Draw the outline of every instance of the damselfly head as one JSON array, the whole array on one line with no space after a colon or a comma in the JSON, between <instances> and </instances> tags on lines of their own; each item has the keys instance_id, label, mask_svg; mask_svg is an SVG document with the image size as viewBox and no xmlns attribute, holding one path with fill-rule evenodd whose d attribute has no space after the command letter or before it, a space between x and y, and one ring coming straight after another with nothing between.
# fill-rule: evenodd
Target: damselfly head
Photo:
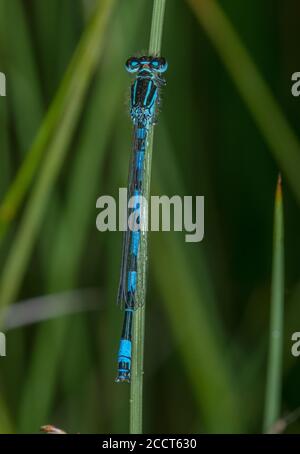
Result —
<instances>
[{"instance_id":1,"label":"damselfly head","mask_svg":"<svg viewBox=\"0 0 300 454\"><path fill-rule=\"evenodd\" d=\"M168 65L164 57L141 56L143 57L132 57L128 59L125 65L126 69L129 73L134 73L142 70L146 70L158 73L163 73L168 69Z\"/></svg>"}]
</instances>

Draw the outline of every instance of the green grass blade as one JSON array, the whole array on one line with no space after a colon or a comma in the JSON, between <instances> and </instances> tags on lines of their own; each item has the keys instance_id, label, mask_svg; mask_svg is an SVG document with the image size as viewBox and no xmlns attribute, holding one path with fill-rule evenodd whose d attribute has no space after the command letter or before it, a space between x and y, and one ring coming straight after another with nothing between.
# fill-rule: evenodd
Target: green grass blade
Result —
<instances>
[{"instance_id":1,"label":"green grass blade","mask_svg":"<svg viewBox=\"0 0 300 454\"><path fill-rule=\"evenodd\" d=\"M215 47L234 82L239 92L254 120L260 130L274 157L283 171L299 202L300 198L299 170L300 166L300 145L297 137L288 123L281 109L240 39L238 34L218 4L215 0L205 1L187 0L199 21Z\"/></svg>"},{"instance_id":2,"label":"green grass blade","mask_svg":"<svg viewBox=\"0 0 300 454\"><path fill-rule=\"evenodd\" d=\"M64 73L74 50L74 43L78 43L78 36L82 28L82 21L81 0L65 0L62 2L59 0L51 0L51 2L42 2L38 0L33 0L32 14L34 22L35 36L35 41L38 51L38 57L40 64L40 71L44 94L47 102L52 99ZM68 21L64 20L68 16Z\"/></svg>"},{"instance_id":3,"label":"green grass blade","mask_svg":"<svg viewBox=\"0 0 300 454\"><path fill-rule=\"evenodd\" d=\"M0 52L3 56L1 62L5 69L7 78L9 82L9 89L7 95L12 107L12 115L17 136L17 140L22 157L30 146L43 116L43 108L42 95L40 85L38 78L38 72L33 50L32 42L28 25L26 21L23 3L18 0L12 0L8 2L1 0L0 5L0 23L1 37Z\"/></svg>"},{"instance_id":4,"label":"green grass blade","mask_svg":"<svg viewBox=\"0 0 300 454\"><path fill-rule=\"evenodd\" d=\"M264 431L267 432L281 416L281 399L282 367L283 341L284 307L284 240L283 211L281 178L279 175L275 198L274 221L273 256L272 276L271 299L271 313L269 343L269 355L266 392L265 401L264 426Z\"/></svg>"},{"instance_id":5,"label":"green grass blade","mask_svg":"<svg viewBox=\"0 0 300 454\"><path fill-rule=\"evenodd\" d=\"M143 376L144 354L145 316L146 281L148 246L147 235L144 231L141 237L140 251L138 263L138 299L144 304L135 313L133 327L131 382L130 397L130 433L137 434L142 433L143 395ZM149 48L149 54L160 55L166 0L154 0ZM149 201L150 193L151 167L152 160L153 138L153 131L151 130L148 144L146 152L145 181L145 189L144 196Z\"/></svg>"},{"instance_id":6,"label":"green grass blade","mask_svg":"<svg viewBox=\"0 0 300 454\"><path fill-rule=\"evenodd\" d=\"M98 1L98 6L85 34L75 57L77 64L75 73L68 75L59 94L59 100L62 96L66 103L63 111L64 115L61 118L61 111L50 110L51 123L55 118L54 124L60 119L60 124L50 144L45 159L26 209L1 277L0 286L0 307L3 308L13 302L18 292L31 252L32 248L46 209L48 199L63 162L82 107L82 103L91 78L94 73L99 57L100 52L103 48L103 39L107 24L114 2L113 0ZM38 138L38 156L46 143ZM30 173L30 179L32 175L31 170L35 169L36 160L29 161ZM21 183L22 191L16 191L19 195L23 194L24 187ZM28 174L25 179L28 184ZM36 148L33 155L36 156ZM49 132L47 127L46 136Z\"/></svg>"},{"instance_id":7,"label":"green grass blade","mask_svg":"<svg viewBox=\"0 0 300 454\"><path fill-rule=\"evenodd\" d=\"M55 148L53 143L66 139L59 138L59 134L68 136L71 136L63 131L71 131L75 125L80 111L82 100L89 85L96 64L98 60L99 52L103 44L103 37L107 22L114 4L114 0L105 0L97 2L98 5L90 23L86 30L78 47L52 104L38 133L31 148L26 157L16 177L4 199L0 207L0 241L4 234L9 224L16 214L23 200L37 170L38 166L47 146L52 138L52 149ZM54 135L55 128L58 129ZM62 157L63 153L58 153Z\"/></svg>"}]
</instances>

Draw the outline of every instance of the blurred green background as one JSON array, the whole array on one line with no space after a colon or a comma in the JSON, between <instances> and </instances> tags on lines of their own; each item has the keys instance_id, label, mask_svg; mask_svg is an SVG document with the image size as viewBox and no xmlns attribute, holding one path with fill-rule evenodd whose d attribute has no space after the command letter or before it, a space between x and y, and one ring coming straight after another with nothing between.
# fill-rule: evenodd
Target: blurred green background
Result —
<instances>
[{"instance_id":1,"label":"blurred green background","mask_svg":"<svg viewBox=\"0 0 300 454\"><path fill-rule=\"evenodd\" d=\"M200 15L190 6L198 1L167 0L162 52L170 64L160 117L156 128L153 159L152 194L205 195L205 237L202 243L184 243L184 233L151 233L150 240L146 328L144 399L144 432L164 433L261 432L263 415L270 302L274 194L278 172L283 171L286 273L283 399L282 416L300 407L300 359L291 357L291 334L300 330L299 291L300 217L299 143L299 100L291 95L291 73L300 70L299 35L300 7L298 0L219 0L198 0ZM124 69L124 60L148 47L153 0L0 0L0 70L7 75L7 96L0 98L0 191L2 203L0 210L0 307L10 311L3 319L7 340L7 356L0 359L0 432L38 432L40 425L51 423L72 433L127 433L129 387L115 384L117 350L123 315L115 305L121 252L121 233L99 233L96 229L96 199L104 194L117 196L119 187L126 186L131 140L131 125L128 113L129 78ZM246 48L254 68L267 83L259 88L239 56L240 43ZM281 112L268 108L269 94L275 98ZM228 20L237 32L234 42L228 36ZM295 433L300 430L300 421L293 422L286 431ZM96 18L89 26L89 16Z\"/></svg>"}]
</instances>

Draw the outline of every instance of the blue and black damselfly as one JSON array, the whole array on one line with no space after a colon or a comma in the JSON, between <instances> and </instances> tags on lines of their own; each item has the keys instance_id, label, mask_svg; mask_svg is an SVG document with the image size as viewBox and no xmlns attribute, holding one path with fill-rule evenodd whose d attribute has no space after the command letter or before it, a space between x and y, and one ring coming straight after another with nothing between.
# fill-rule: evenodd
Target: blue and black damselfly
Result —
<instances>
[{"instance_id":1,"label":"blue and black damselfly","mask_svg":"<svg viewBox=\"0 0 300 454\"><path fill-rule=\"evenodd\" d=\"M145 165L145 156L150 128L156 122L160 97L160 91L165 82L162 75L167 69L167 61L162 57L145 56L138 58L133 56L126 61L126 68L129 73L135 73L136 77L131 87L130 113L133 124L133 151L129 173L128 184L128 200L133 201L128 209L128 219L132 219L123 238L122 258L118 298L118 303L124 306L125 310L123 326L118 357L118 371L117 382L130 382L131 366L131 346L134 311L140 306L137 295L138 269L138 258L140 243L143 211L141 207L141 201L143 194L143 189Z\"/></svg>"}]
</instances>

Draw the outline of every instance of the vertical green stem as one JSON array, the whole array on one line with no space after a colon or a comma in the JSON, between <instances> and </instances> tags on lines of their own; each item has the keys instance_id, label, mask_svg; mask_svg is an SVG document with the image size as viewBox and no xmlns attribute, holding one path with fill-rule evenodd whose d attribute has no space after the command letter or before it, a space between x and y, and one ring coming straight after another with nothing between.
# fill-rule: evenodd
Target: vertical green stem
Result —
<instances>
[{"instance_id":1,"label":"vertical green stem","mask_svg":"<svg viewBox=\"0 0 300 454\"><path fill-rule=\"evenodd\" d=\"M272 282L271 295L271 317L270 324L269 355L265 406L264 423L264 431L268 432L280 416L281 398L282 358L283 316L284 318L284 238L281 178L279 175L275 199L274 221L273 256Z\"/></svg>"},{"instance_id":2,"label":"vertical green stem","mask_svg":"<svg viewBox=\"0 0 300 454\"><path fill-rule=\"evenodd\" d=\"M138 283L137 287L138 299L143 306L136 310L133 325L132 359L131 376L130 403L130 433L135 434L142 433L143 374L144 352L145 314L146 286L146 278L148 254L148 250L147 231L143 231L141 235L140 251L138 265ZM166 0L154 0L149 50L149 55L159 55L160 53ZM146 151L144 197L148 202L150 193L151 170L153 143L153 129L149 131L149 139Z\"/></svg>"}]
</instances>

